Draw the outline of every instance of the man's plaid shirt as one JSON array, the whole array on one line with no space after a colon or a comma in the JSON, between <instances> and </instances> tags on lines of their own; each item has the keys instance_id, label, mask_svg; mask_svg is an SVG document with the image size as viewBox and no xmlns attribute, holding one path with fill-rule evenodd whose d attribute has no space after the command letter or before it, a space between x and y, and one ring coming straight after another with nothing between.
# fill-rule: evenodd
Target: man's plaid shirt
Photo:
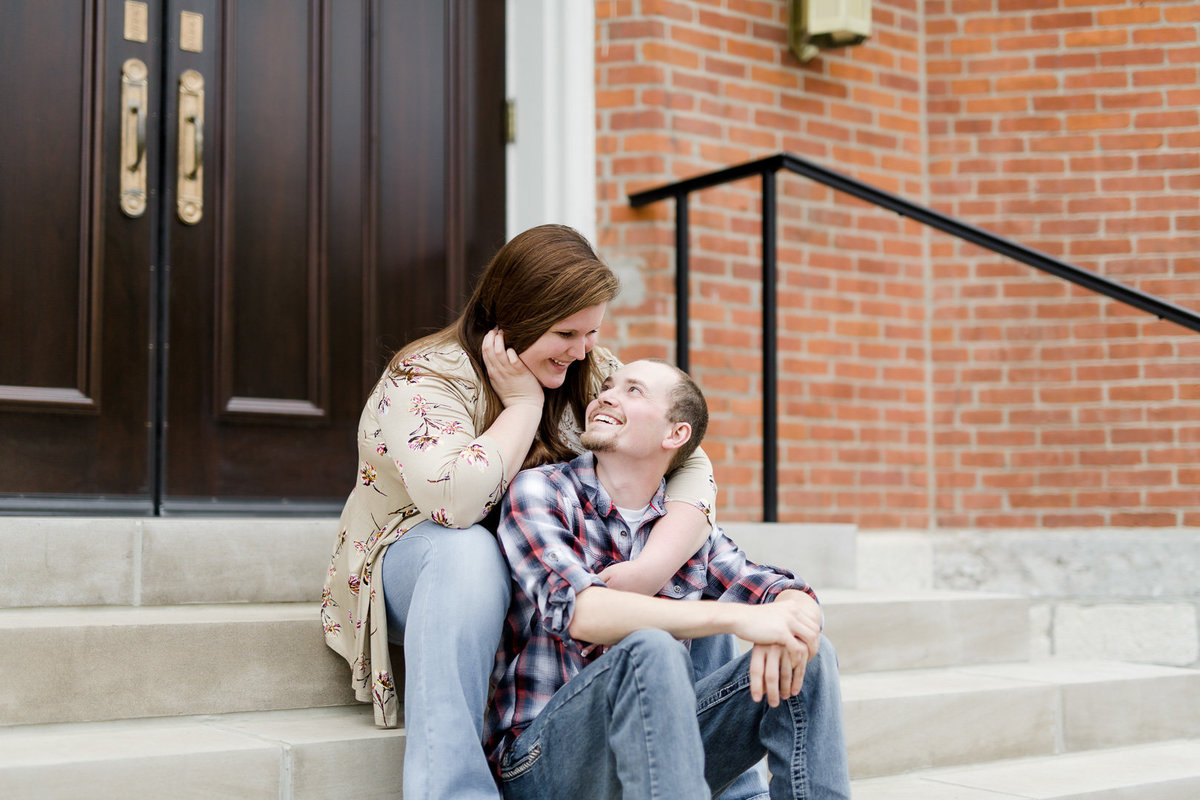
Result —
<instances>
[{"instance_id":1,"label":"man's plaid shirt","mask_svg":"<svg viewBox=\"0 0 1200 800\"><path fill-rule=\"evenodd\" d=\"M511 485L503 503L498 538L514 579L513 595L493 673L495 691L485 721L485 746L494 766L507 746L540 714L556 691L600 654L598 647L585 658L582 645L568 635L576 593L592 585L605 585L596 574L612 563L630 560L641 552L654 521L665 513L665 484L661 484L638 530L632 533L596 477L594 455L586 452L568 464L549 465L519 473ZM788 571L751 562L729 538L715 528L707 541L658 594L663 598L696 600L702 598L745 603L768 602L785 589L800 589L815 597L809 586Z\"/></svg>"}]
</instances>

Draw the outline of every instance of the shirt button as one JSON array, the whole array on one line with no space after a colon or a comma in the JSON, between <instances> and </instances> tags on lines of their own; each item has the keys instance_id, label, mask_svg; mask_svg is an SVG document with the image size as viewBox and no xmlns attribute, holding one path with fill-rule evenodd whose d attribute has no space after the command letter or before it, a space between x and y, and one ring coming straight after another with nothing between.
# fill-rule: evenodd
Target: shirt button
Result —
<instances>
[{"instance_id":1,"label":"shirt button","mask_svg":"<svg viewBox=\"0 0 1200 800\"><path fill-rule=\"evenodd\" d=\"M551 562L558 562L558 555L557 551L552 551L547 552L547 560Z\"/></svg>"},{"instance_id":2,"label":"shirt button","mask_svg":"<svg viewBox=\"0 0 1200 800\"><path fill-rule=\"evenodd\" d=\"M679 595L683 595L683 589L680 583L674 583L672 589L674 594Z\"/></svg>"},{"instance_id":3,"label":"shirt button","mask_svg":"<svg viewBox=\"0 0 1200 800\"><path fill-rule=\"evenodd\" d=\"M627 537L628 536L628 532L624 530L619 531L619 536L623 537Z\"/></svg>"}]
</instances>

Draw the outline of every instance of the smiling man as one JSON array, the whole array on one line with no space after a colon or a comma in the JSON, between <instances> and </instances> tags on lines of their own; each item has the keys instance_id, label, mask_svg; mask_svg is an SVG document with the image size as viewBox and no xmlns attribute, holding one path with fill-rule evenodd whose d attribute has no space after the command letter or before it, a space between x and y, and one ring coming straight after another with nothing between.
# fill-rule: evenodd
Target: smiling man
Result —
<instances>
[{"instance_id":1,"label":"smiling man","mask_svg":"<svg viewBox=\"0 0 1200 800\"><path fill-rule=\"evenodd\" d=\"M611 564L635 558L644 546L653 521L664 513L664 474L698 445L708 422L702 392L687 375L663 361L638 361L617 369L588 408L583 443L590 451L569 462L519 473L505 498L499 538L516 584L495 673L496 688L486 722L487 748L505 796L511 800L611 798L711 798L767 754L772 798L849 798L849 785L835 654L820 632L822 615L811 588L789 572L753 563L718 529L655 598L609 589L596 574ZM696 682L683 639L731 632L754 644L749 652Z\"/></svg>"}]
</instances>

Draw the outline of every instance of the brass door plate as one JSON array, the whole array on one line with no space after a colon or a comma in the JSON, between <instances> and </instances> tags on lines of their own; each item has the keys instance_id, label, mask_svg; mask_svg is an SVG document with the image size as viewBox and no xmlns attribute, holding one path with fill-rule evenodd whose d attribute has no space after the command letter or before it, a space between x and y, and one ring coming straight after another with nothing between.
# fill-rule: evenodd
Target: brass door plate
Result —
<instances>
[{"instance_id":1,"label":"brass door plate","mask_svg":"<svg viewBox=\"0 0 1200 800\"><path fill-rule=\"evenodd\" d=\"M177 194L177 213L180 220L189 225L197 224L203 217L204 79L200 72L188 69L180 75L178 93Z\"/></svg>"},{"instance_id":2,"label":"brass door plate","mask_svg":"<svg viewBox=\"0 0 1200 800\"><path fill-rule=\"evenodd\" d=\"M203 15L195 12L183 11L180 14L180 49L188 52L203 53Z\"/></svg>"},{"instance_id":3,"label":"brass door plate","mask_svg":"<svg viewBox=\"0 0 1200 800\"><path fill-rule=\"evenodd\" d=\"M149 23L148 4L137 0L126 0L124 4L124 40L143 43L148 42Z\"/></svg>"},{"instance_id":4,"label":"brass door plate","mask_svg":"<svg viewBox=\"0 0 1200 800\"><path fill-rule=\"evenodd\" d=\"M148 97L148 70L144 62L135 58L125 60L122 68L121 95L120 202L122 212L133 219L144 215L147 204L147 173L146 160Z\"/></svg>"}]
</instances>

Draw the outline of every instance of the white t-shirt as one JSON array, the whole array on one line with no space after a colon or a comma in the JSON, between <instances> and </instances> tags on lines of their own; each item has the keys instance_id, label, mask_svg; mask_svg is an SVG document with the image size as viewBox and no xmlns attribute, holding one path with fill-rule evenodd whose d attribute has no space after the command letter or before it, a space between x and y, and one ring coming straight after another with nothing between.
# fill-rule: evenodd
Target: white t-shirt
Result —
<instances>
[{"instance_id":1,"label":"white t-shirt","mask_svg":"<svg viewBox=\"0 0 1200 800\"><path fill-rule=\"evenodd\" d=\"M618 506L615 506L632 533L636 533L640 527L643 520L650 509L650 503L639 509L629 509Z\"/></svg>"}]
</instances>

